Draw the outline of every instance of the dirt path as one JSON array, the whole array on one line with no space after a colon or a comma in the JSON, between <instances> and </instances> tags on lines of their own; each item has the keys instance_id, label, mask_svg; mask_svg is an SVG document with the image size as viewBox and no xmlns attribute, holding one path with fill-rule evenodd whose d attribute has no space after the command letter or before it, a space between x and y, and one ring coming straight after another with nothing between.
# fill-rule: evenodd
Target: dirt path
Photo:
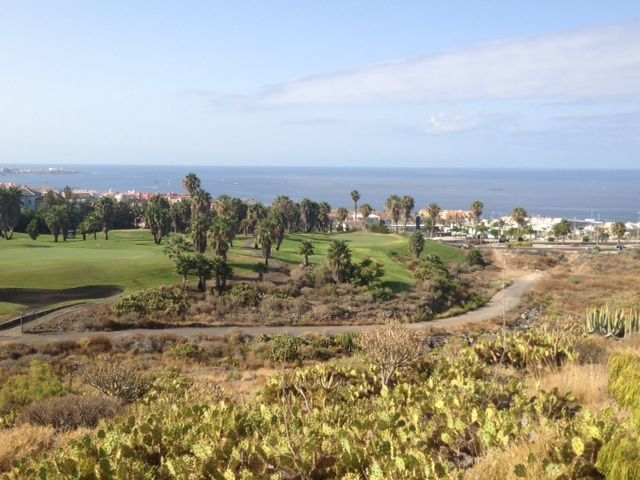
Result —
<instances>
[{"instance_id":1,"label":"dirt path","mask_svg":"<svg viewBox=\"0 0 640 480\"><path fill-rule=\"evenodd\" d=\"M109 332L75 332L55 333L23 334L17 329L0 332L0 343L14 341L26 343L42 342L60 340L80 340L90 336L101 335L113 338L127 337L136 334L153 334L164 333L189 338L205 335L221 336L233 331L238 331L249 335L272 334L282 334L299 335L310 332L337 334L345 332L355 332L375 328L375 325L344 325L342 326L293 326L209 327L154 329L137 329ZM537 272L525 274L514 280L510 286L499 292L484 306L474 311L448 318L433 321L408 324L410 328L418 329L435 327L440 328L445 328L496 319L517 307L524 293L531 289L542 276L542 273Z\"/></svg>"}]
</instances>

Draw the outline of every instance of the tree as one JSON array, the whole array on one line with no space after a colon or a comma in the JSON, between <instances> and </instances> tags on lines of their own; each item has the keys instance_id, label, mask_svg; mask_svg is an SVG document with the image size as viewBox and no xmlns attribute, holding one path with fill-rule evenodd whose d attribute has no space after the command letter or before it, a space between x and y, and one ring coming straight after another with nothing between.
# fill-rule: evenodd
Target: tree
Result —
<instances>
[{"instance_id":1,"label":"tree","mask_svg":"<svg viewBox=\"0 0 640 480\"><path fill-rule=\"evenodd\" d=\"M348 216L348 211L347 209L343 207L339 207L336 212L336 220L341 229Z\"/></svg>"},{"instance_id":2,"label":"tree","mask_svg":"<svg viewBox=\"0 0 640 480\"><path fill-rule=\"evenodd\" d=\"M484 205L481 201L477 200L471 203L471 212L473 217L474 223L474 233L478 234L478 225L484 209ZM482 235L480 238L482 244Z\"/></svg>"},{"instance_id":3,"label":"tree","mask_svg":"<svg viewBox=\"0 0 640 480\"><path fill-rule=\"evenodd\" d=\"M195 270L198 277L198 283L197 288L201 291L206 291L206 284L207 280L211 279L213 274L214 268L214 261L205 255L201 253L198 253L191 255L193 269Z\"/></svg>"},{"instance_id":4,"label":"tree","mask_svg":"<svg viewBox=\"0 0 640 480\"><path fill-rule=\"evenodd\" d=\"M163 236L165 236L170 232L171 226L171 221L170 206L168 200L164 197L160 195L154 195L149 200L145 208L145 224L150 231L154 239L154 244L160 244Z\"/></svg>"},{"instance_id":5,"label":"tree","mask_svg":"<svg viewBox=\"0 0 640 480\"><path fill-rule=\"evenodd\" d=\"M198 214L192 217L190 222L189 233L195 249L197 253L205 253L207 246L207 236L210 225L210 216L207 214Z\"/></svg>"},{"instance_id":6,"label":"tree","mask_svg":"<svg viewBox=\"0 0 640 480\"><path fill-rule=\"evenodd\" d=\"M411 216L411 212L414 208L415 204L413 197L409 196L404 196L402 199L402 207L403 217L404 223L403 230L406 231L406 226Z\"/></svg>"},{"instance_id":7,"label":"tree","mask_svg":"<svg viewBox=\"0 0 640 480\"><path fill-rule=\"evenodd\" d=\"M200 189L201 184L200 180L195 173L188 173L183 180L182 184L186 191L192 196L195 192Z\"/></svg>"},{"instance_id":8,"label":"tree","mask_svg":"<svg viewBox=\"0 0 640 480\"><path fill-rule=\"evenodd\" d=\"M442 211L440 206L436 203L430 203L427 207L427 214L430 220L430 239L433 239L433 237L436 221L439 217Z\"/></svg>"},{"instance_id":9,"label":"tree","mask_svg":"<svg viewBox=\"0 0 640 480\"><path fill-rule=\"evenodd\" d=\"M247 211L246 225L248 231L244 232L247 234L254 233L256 228L260 221L266 218L268 214L267 210L263 204L259 202L249 204Z\"/></svg>"},{"instance_id":10,"label":"tree","mask_svg":"<svg viewBox=\"0 0 640 480\"><path fill-rule=\"evenodd\" d=\"M363 219L363 224L366 225L368 217L372 214L373 210L372 206L370 204L366 203L362 205L361 204L360 211L361 212Z\"/></svg>"},{"instance_id":11,"label":"tree","mask_svg":"<svg viewBox=\"0 0 640 480\"><path fill-rule=\"evenodd\" d=\"M300 214L303 222L305 226L305 232L311 232L315 228L318 221L319 209L319 205L305 197L300 204Z\"/></svg>"},{"instance_id":12,"label":"tree","mask_svg":"<svg viewBox=\"0 0 640 480\"><path fill-rule=\"evenodd\" d=\"M528 215L525 209L521 207L517 207L512 210L512 216L513 221L517 223L518 228L517 235L519 239L521 235L521 230L526 223L526 218L527 220Z\"/></svg>"},{"instance_id":13,"label":"tree","mask_svg":"<svg viewBox=\"0 0 640 480\"><path fill-rule=\"evenodd\" d=\"M348 274L351 267L351 252L349 247L345 241L339 240L334 240L330 245L327 252L327 262L332 274L333 278L336 283L344 283L347 279Z\"/></svg>"},{"instance_id":14,"label":"tree","mask_svg":"<svg viewBox=\"0 0 640 480\"><path fill-rule=\"evenodd\" d=\"M320 202L318 209L318 223L321 231L326 232L332 233L332 225L330 216L331 212L331 207L329 203L325 202Z\"/></svg>"},{"instance_id":15,"label":"tree","mask_svg":"<svg viewBox=\"0 0 640 480\"><path fill-rule=\"evenodd\" d=\"M435 253L431 253L422 259L414 274L415 277L420 280L428 280L442 278L449 278L449 271L439 255Z\"/></svg>"},{"instance_id":16,"label":"tree","mask_svg":"<svg viewBox=\"0 0 640 480\"><path fill-rule=\"evenodd\" d=\"M350 195L354 205L354 217L353 219L355 224L357 220L358 202L361 199L360 194L357 190L353 190Z\"/></svg>"},{"instance_id":17,"label":"tree","mask_svg":"<svg viewBox=\"0 0 640 480\"><path fill-rule=\"evenodd\" d=\"M304 261L303 266L308 267L309 265L309 256L314 255L314 248L312 242L308 240L303 240L300 242L299 253L304 256Z\"/></svg>"},{"instance_id":18,"label":"tree","mask_svg":"<svg viewBox=\"0 0 640 480\"><path fill-rule=\"evenodd\" d=\"M221 293L226 287L226 281L232 277L233 271L231 267L225 259L221 257L217 257L212 260L212 273L215 278L215 289L217 293Z\"/></svg>"},{"instance_id":19,"label":"tree","mask_svg":"<svg viewBox=\"0 0 640 480\"><path fill-rule=\"evenodd\" d=\"M384 276L384 270L383 265L375 261L369 257L365 257L360 263L352 265L349 274L349 282L355 285L362 286L371 286Z\"/></svg>"},{"instance_id":20,"label":"tree","mask_svg":"<svg viewBox=\"0 0 640 480\"><path fill-rule=\"evenodd\" d=\"M193 245L182 235L177 234L170 236L163 250L163 251L174 263L177 273L182 276L183 283L187 282L189 272L194 267L193 256L192 254L194 250Z\"/></svg>"},{"instance_id":21,"label":"tree","mask_svg":"<svg viewBox=\"0 0 640 480\"><path fill-rule=\"evenodd\" d=\"M55 205L46 209L44 216L44 221L54 238L54 242L58 242L59 235L63 233L63 239L66 239L66 235L64 235L69 224L69 207L66 205Z\"/></svg>"},{"instance_id":22,"label":"tree","mask_svg":"<svg viewBox=\"0 0 640 480\"><path fill-rule=\"evenodd\" d=\"M93 234L93 239L96 240L97 238L97 232L102 229L102 223L98 213L94 212L87 216L81 224L80 228L83 233L83 240L85 239L84 232Z\"/></svg>"},{"instance_id":23,"label":"tree","mask_svg":"<svg viewBox=\"0 0 640 480\"><path fill-rule=\"evenodd\" d=\"M217 216L213 221L209 230L208 237L208 242L212 247L216 255L226 260L227 258L227 253L230 247L234 237L234 228L232 219L228 216Z\"/></svg>"},{"instance_id":24,"label":"tree","mask_svg":"<svg viewBox=\"0 0 640 480\"><path fill-rule=\"evenodd\" d=\"M395 224L395 230L398 234L398 223L400 216L400 212L402 208L402 201L399 196L394 194L389 197L386 201L385 206Z\"/></svg>"},{"instance_id":25,"label":"tree","mask_svg":"<svg viewBox=\"0 0 640 480\"><path fill-rule=\"evenodd\" d=\"M422 354L423 348L422 340L417 333L396 322L390 322L374 329L362 332L357 339L357 343L372 363L378 367L382 387L388 387L391 380L393 380L399 370L409 367L415 364Z\"/></svg>"},{"instance_id":26,"label":"tree","mask_svg":"<svg viewBox=\"0 0 640 480\"><path fill-rule=\"evenodd\" d=\"M565 239L571 232L572 228L570 223L567 219L563 219L553 226L553 233L556 239L561 238L564 245Z\"/></svg>"},{"instance_id":27,"label":"tree","mask_svg":"<svg viewBox=\"0 0 640 480\"><path fill-rule=\"evenodd\" d=\"M12 238L14 229L18 222L20 217L22 196L21 190L17 187L11 186L7 188L0 188L0 236L1 236L8 240Z\"/></svg>"},{"instance_id":28,"label":"tree","mask_svg":"<svg viewBox=\"0 0 640 480\"><path fill-rule=\"evenodd\" d=\"M173 233L181 233L185 231L189 224L191 216L191 201L183 199L172 204L170 210L171 224Z\"/></svg>"},{"instance_id":29,"label":"tree","mask_svg":"<svg viewBox=\"0 0 640 480\"><path fill-rule=\"evenodd\" d=\"M265 219L260 223L256 229L256 235L257 241L261 249L262 255L265 261L265 266L269 267L268 266L268 262L271 255L272 244L274 243L275 239L275 226L271 220Z\"/></svg>"},{"instance_id":30,"label":"tree","mask_svg":"<svg viewBox=\"0 0 640 480\"><path fill-rule=\"evenodd\" d=\"M625 235L626 233L626 227L625 223L621 222L615 222L611 227L611 232L613 236L617 238L617 244L620 245L621 241Z\"/></svg>"},{"instance_id":31,"label":"tree","mask_svg":"<svg viewBox=\"0 0 640 480\"><path fill-rule=\"evenodd\" d=\"M416 230L411 236L409 240L409 247L412 253L417 260L423 251L424 250L425 240L423 235L420 231Z\"/></svg>"},{"instance_id":32,"label":"tree","mask_svg":"<svg viewBox=\"0 0 640 480\"><path fill-rule=\"evenodd\" d=\"M96 213L100 219L100 222L105 236L105 240L108 240L108 234L112 226L114 215L114 200L110 197L102 197L97 203L95 209Z\"/></svg>"},{"instance_id":33,"label":"tree","mask_svg":"<svg viewBox=\"0 0 640 480\"><path fill-rule=\"evenodd\" d=\"M199 189L194 191L191 195L191 218L195 217L199 215L210 215L211 199L211 195L207 192L203 190Z\"/></svg>"},{"instance_id":34,"label":"tree","mask_svg":"<svg viewBox=\"0 0 640 480\"><path fill-rule=\"evenodd\" d=\"M39 222L38 220L35 216L29 223L27 226L26 231L30 238L35 241L38 238L39 234Z\"/></svg>"},{"instance_id":35,"label":"tree","mask_svg":"<svg viewBox=\"0 0 640 480\"><path fill-rule=\"evenodd\" d=\"M264 275L268 273L268 267L263 262L259 262L254 265L254 270L258 275L258 279L259 281L263 281Z\"/></svg>"}]
</instances>

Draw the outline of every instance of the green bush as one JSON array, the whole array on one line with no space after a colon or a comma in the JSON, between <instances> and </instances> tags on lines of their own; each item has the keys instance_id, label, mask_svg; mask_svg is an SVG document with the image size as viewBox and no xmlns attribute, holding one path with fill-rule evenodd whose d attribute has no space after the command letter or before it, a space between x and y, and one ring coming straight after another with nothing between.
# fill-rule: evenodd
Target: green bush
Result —
<instances>
[{"instance_id":1,"label":"green bush","mask_svg":"<svg viewBox=\"0 0 640 480\"><path fill-rule=\"evenodd\" d=\"M19 409L36 401L42 400L46 398L65 395L67 391L59 377L55 373L51 365L35 361L30 364L28 373L11 377L6 381L0 390L0 413L7 413Z\"/></svg>"},{"instance_id":2,"label":"green bush","mask_svg":"<svg viewBox=\"0 0 640 480\"><path fill-rule=\"evenodd\" d=\"M182 342L175 345L172 350L173 355L183 358L195 358L199 356L202 352L201 346L191 342Z\"/></svg>"},{"instance_id":3,"label":"green bush","mask_svg":"<svg viewBox=\"0 0 640 480\"><path fill-rule=\"evenodd\" d=\"M189 298L186 289L182 287L168 286L164 286L156 288L150 289L140 291L121 298L116 303L114 307L114 311L118 317L128 314L136 314L140 316L145 316L150 314L159 313L170 315L181 315L185 313L189 305Z\"/></svg>"},{"instance_id":4,"label":"green bush","mask_svg":"<svg viewBox=\"0 0 640 480\"><path fill-rule=\"evenodd\" d=\"M488 264L483 255L481 251L477 248L471 248L466 258L466 262L471 266L478 266L483 268L487 266Z\"/></svg>"},{"instance_id":5,"label":"green bush","mask_svg":"<svg viewBox=\"0 0 640 480\"><path fill-rule=\"evenodd\" d=\"M300 359L300 348L306 343L301 338L288 335L277 335L268 340L269 347L267 355L269 359L278 362L290 362Z\"/></svg>"}]
</instances>

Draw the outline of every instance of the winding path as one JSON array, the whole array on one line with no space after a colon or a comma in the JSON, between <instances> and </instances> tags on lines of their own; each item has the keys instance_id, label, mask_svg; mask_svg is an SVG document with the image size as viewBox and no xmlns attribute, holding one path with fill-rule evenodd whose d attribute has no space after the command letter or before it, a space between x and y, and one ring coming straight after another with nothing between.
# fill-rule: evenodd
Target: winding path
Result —
<instances>
[{"instance_id":1,"label":"winding path","mask_svg":"<svg viewBox=\"0 0 640 480\"><path fill-rule=\"evenodd\" d=\"M221 336L233 331L251 335L270 334L282 334L299 335L311 332L330 334L339 334L345 332L356 332L375 328L375 325L309 325L305 326L253 326L241 327L233 326L168 328L160 330L156 329L136 329L108 332L71 332L22 334L19 328L0 332L0 343L10 342L31 343L64 340L79 340L91 336L101 335L113 338L119 338L137 334L153 334L166 333L188 338L204 335ZM519 304L523 294L532 288L543 275L539 272L526 274L514 280L510 286L499 292L484 306L476 310L460 315L428 322L411 323L406 326L414 329L433 328L445 328L472 323L483 322L499 318L516 308Z\"/></svg>"}]
</instances>

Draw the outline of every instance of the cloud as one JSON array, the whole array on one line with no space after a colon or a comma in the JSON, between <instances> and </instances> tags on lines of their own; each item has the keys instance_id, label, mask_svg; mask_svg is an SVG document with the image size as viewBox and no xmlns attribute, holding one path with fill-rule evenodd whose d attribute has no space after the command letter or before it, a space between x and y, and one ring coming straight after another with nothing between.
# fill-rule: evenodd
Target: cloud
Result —
<instances>
[{"instance_id":1,"label":"cloud","mask_svg":"<svg viewBox=\"0 0 640 480\"><path fill-rule=\"evenodd\" d=\"M573 32L500 42L483 46L407 60L362 67L349 71L300 79L273 86L265 90L261 96L263 103L270 106L353 104L409 104L445 101L530 98L565 99L584 99L620 96L632 96L640 94L640 21L612 26L585 29Z\"/></svg>"},{"instance_id":2,"label":"cloud","mask_svg":"<svg viewBox=\"0 0 640 480\"><path fill-rule=\"evenodd\" d=\"M430 117L421 127L422 131L428 134L444 134L457 133L472 130L480 126L477 120L463 115L439 113L439 114Z\"/></svg>"},{"instance_id":3,"label":"cloud","mask_svg":"<svg viewBox=\"0 0 640 480\"><path fill-rule=\"evenodd\" d=\"M302 127L312 127L328 125L333 125L337 124L341 122L338 118L328 117L315 117L317 118L299 119L288 120L284 122L286 125Z\"/></svg>"}]
</instances>

